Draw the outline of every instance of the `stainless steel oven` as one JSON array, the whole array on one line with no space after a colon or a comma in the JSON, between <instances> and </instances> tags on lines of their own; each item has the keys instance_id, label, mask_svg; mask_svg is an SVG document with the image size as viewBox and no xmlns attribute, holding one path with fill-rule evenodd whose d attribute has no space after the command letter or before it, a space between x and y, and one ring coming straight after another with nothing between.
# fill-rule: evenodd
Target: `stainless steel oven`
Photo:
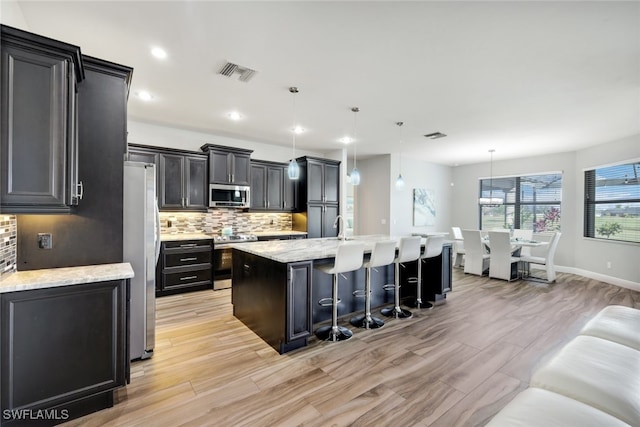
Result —
<instances>
[{"instance_id":1,"label":"stainless steel oven","mask_svg":"<svg viewBox=\"0 0 640 427\"><path fill-rule=\"evenodd\" d=\"M237 243L257 241L257 237L254 235L230 235L226 236L214 236L214 256L213 260L214 278L214 290L230 288L232 285L231 276L232 278L232 248L228 246L231 243Z\"/></svg>"}]
</instances>

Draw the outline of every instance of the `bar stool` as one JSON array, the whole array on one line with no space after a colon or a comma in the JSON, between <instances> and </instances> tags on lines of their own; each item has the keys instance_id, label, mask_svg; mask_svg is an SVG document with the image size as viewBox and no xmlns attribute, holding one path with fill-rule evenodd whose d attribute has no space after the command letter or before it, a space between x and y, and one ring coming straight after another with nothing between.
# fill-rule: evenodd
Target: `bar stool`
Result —
<instances>
[{"instance_id":1,"label":"bar stool","mask_svg":"<svg viewBox=\"0 0 640 427\"><path fill-rule=\"evenodd\" d=\"M365 287L364 291L360 290L353 291L355 297L365 297L365 313L354 317L350 321L351 325L368 329L373 329L382 327L384 323L381 319L371 316L371 269L388 265L394 262L396 247L396 241L390 240L376 242L373 249L369 260L362 265L365 269Z\"/></svg>"},{"instance_id":2,"label":"bar stool","mask_svg":"<svg viewBox=\"0 0 640 427\"><path fill-rule=\"evenodd\" d=\"M418 279L417 288L416 307L419 308L423 307L428 308L432 308L433 304L422 301L422 264L426 259L436 257L442 253L444 240L444 236L429 236L426 240L425 249L424 253L421 255L418 266Z\"/></svg>"},{"instance_id":3,"label":"bar stool","mask_svg":"<svg viewBox=\"0 0 640 427\"><path fill-rule=\"evenodd\" d=\"M320 299L317 303L322 306L332 305L332 325L319 328L316 332L316 336L321 340L336 341L341 341L351 338L352 333L348 328L342 327L337 325L337 306L340 301L338 298L338 275L342 273L353 271L360 269L363 265L364 247L364 243L360 242L341 243L338 247L334 263L332 264L322 264L315 267L317 269L327 274L333 274L333 284L332 297Z\"/></svg>"},{"instance_id":4,"label":"bar stool","mask_svg":"<svg viewBox=\"0 0 640 427\"><path fill-rule=\"evenodd\" d=\"M418 237L404 237L400 239L398 255L394 260L395 266L395 283L392 285L386 285L382 288L386 290L394 289L395 306L380 310L382 314L389 317L400 318L409 318L413 316L411 312L400 307L400 276L399 272L401 263L415 261L420 258L421 244L421 237L417 236Z\"/></svg>"}]
</instances>

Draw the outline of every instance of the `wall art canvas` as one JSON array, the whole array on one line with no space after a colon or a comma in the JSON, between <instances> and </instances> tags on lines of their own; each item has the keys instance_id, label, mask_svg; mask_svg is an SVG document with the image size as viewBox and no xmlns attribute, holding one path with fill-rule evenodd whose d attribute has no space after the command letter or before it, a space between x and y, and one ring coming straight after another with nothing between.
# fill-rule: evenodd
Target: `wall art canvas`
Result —
<instances>
[{"instance_id":1,"label":"wall art canvas","mask_svg":"<svg viewBox=\"0 0 640 427\"><path fill-rule=\"evenodd\" d=\"M435 225L436 210L435 201L435 195L433 190L418 188L414 188L413 193L414 198L413 201L414 212L413 219L413 226L424 226Z\"/></svg>"}]
</instances>

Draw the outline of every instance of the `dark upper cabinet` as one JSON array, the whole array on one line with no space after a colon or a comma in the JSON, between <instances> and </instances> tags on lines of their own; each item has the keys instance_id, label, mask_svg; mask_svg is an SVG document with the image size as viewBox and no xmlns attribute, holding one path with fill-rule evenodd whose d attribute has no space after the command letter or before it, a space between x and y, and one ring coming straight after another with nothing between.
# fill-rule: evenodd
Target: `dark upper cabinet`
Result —
<instances>
[{"instance_id":1,"label":"dark upper cabinet","mask_svg":"<svg viewBox=\"0 0 640 427\"><path fill-rule=\"evenodd\" d=\"M148 163L158 165L159 161L158 160L159 154L157 150L148 149L131 145L129 145L128 154L128 160L138 162Z\"/></svg>"},{"instance_id":2,"label":"dark upper cabinet","mask_svg":"<svg viewBox=\"0 0 640 427\"><path fill-rule=\"evenodd\" d=\"M259 161L251 161L251 208L255 209L277 211L291 211L294 205L292 202L294 193L290 188L287 177L285 179L285 164Z\"/></svg>"},{"instance_id":3,"label":"dark upper cabinet","mask_svg":"<svg viewBox=\"0 0 640 427\"><path fill-rule=\"evenodd\" d=\"M251 169L250 156L253 150L248 150L231 147L220 146L212 144L205 144L200 148L207 153L209 157L209 182L213 184L223 184L250 185Z\"/></svg>"},{"instance_id":4,"label":"dark upper cabinet","mask_svg":"<svg viewBox=\"0 0 640 427\"><path fill-rule=\"evenodd\" d=\"M78 177L78 154L77 85L84 77L83 62L79 47L71 45L5 26L0 26L1 32L0 132L1 184L0 197L2 211L8 213L64 213L70 211L70 206L77 204L82 195L82 189Z\"/></svg>"},{"instance_id":5,"label":"dark upper cabinet","mask_svg":"<svg viewBox=\"0 0 640 427\"><path fill-rule=\"evenodd\" d=\"M297 208L297 180L292 180L288 177L287 173L287 169L286 164L283 168L283 205L285 211L295 211Z\"/></svg>"},{"instance_id":6,"label":"dark upper cabinet","mask_svg":"<svg viewBox=\"0 0 640 427\"><path fill-rule=\"evenodd\" d=\"M206 211L208 203L207 155L201 153L190 151L156 147L136 144L128 144L128 160L156 164L158 205L160 210L173 211L179 210Z\"/></svg>"},{"instance_id":7,"label":"dark upper cabinet","mask_svg":"<svg viewBox=\"0 0 640 427\"><path fill-rule=\"evenodd\" d=\"M306 158L306 178L305 180L307 192L307 203L339 203L339 162L328 161L324 160L317 160Z\"/></svg>"},{"instance_id":8,"label":"dark upper cabinet","mask_svg":"<svg viewBox=\"0 0 640 427\"><path fill-rule=\"evenodd\" d=\"M206 200L207 190L207 159L205 155L194 154L190 155L167 153L159 153L159 160L158 175L160 183L158 187L159 205L160 210L206 210L207 206Z\"/></svg>"}]
</instances>

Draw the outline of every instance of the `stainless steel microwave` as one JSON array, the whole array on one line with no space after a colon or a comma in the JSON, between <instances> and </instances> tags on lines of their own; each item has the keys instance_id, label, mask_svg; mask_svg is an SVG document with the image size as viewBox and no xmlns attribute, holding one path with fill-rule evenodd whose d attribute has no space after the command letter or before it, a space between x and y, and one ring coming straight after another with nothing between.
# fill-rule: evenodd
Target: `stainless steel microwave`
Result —
<instances>
[{"instance_id":1,"label":"stainless steel microwave","mask_svg":"<svg viewBox=\"0 0 640 427\"><path fill-rule=\"evenodd\" d=\"M209 207L250 208L250 187L248 186L229 185L221 184L210 184L209 189Z\"/></svg>"}]
</instances>

